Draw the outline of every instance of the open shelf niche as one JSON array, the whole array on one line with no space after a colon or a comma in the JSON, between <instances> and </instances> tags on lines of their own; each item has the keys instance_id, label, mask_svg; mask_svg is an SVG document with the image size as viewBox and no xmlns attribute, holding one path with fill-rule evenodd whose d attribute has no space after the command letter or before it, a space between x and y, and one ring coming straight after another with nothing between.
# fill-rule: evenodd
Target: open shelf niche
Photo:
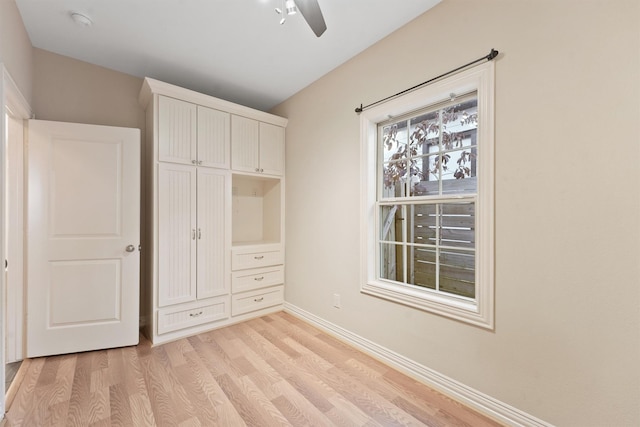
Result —
<instances>
[{"instance_id":1,"label":"open shelf niche","mask_svg":"<svg viewBox=\"0 0 640 427\"><path fill-rule=\"evenodd\" d=\"M232 245L237 246L281 243L283 226L282 197L282 182L281 178L237 174L233 174L232 179Z\"/></svg>"}]
</instances>

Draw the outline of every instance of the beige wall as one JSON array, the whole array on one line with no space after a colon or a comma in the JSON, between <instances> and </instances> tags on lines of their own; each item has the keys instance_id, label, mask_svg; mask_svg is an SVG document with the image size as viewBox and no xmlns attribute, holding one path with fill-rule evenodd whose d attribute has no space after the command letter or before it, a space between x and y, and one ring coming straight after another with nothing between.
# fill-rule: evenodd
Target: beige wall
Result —
<instances>
[{"instance_id":1,"label":"beige wall","mask_svg":"<svg viewBox=\"0 0 640 427\"><path fill-rule=\"evenodd\" d=\"M640 13L638 0L474 0L444 0L441 4L281 104L273 112L290 118L287 133L287 248L286 301L543 420L562 426L640 426L640 190L639 186L640 132ZM487 54L492 47L502 52L496 63L496 329L492 332L359 293L359 118L352 110L361 103L367 104ZM342 309L332 308L332 293L342 294Z\"/></svg>"},{"instance_id":2,"label":"beige wall","mask_svg":"<svg viewBox=\"0 0 640 427\"><path fill-rule=\"evenodd\" d=\"M0 63L3 63L15 82L27 102L31 103L32 99L33 51L31 43L14 0L0 0Z\"/></svg>"},{"instance_id":3,"label":"beige wall","mask_svg":"<svg viewBox=\"0 0 640 427\"><path fill-rule=\"evenodd\" d=\"M142 79L47 51L34 48L34 101L32 106L37 119L139 128L144 130L144 110L139 106L137 98L142 84Z\"/></svg>"}]
</instances>

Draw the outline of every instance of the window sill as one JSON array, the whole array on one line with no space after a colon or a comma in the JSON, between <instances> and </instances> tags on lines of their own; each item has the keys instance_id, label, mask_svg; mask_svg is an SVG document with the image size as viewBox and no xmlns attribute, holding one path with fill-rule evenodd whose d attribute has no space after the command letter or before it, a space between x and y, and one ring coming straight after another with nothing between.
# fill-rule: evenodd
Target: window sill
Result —
<instances>
[{"instance_id":1,"label":"window sill","mask_svg":"<svg viewBox=\"0 0 640 427\"><path fill-rule=\"evenodd\" d=\"M370 295L418 309L453 319L487 329L493 330L493 311L485 306L482 310L482 303L461 297L449 296L443 294L383 281L370 281L361 286L361 292Z\"/></svg>"}]
</instances>

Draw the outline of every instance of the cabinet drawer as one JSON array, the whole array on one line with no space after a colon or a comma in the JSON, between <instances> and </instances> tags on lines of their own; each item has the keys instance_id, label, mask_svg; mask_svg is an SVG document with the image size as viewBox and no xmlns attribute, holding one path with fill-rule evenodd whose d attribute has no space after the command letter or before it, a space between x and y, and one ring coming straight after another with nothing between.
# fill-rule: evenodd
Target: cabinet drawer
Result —
<instances>
[{"instance_id":1,"label":"cabinet drawer","mask_svg":"<svg viewBox=\"0 0 640 427\"><path fill-rule=\"evenodd\" d=\"M283 266L275 266L263 268L237 271L232 273L232 292L235 293L258 289L275 285L282 284L284 281L284 270Z\"/></svg>"},{"instance_id":2,"label":"cabinet drawer","mask_svg":"<svg viewBox=\"0 0 640 427\"><path fill-rule=\"evenodd\" d=\"M238 270L278 265L285 263L284 262L283 252L279 246L271 246L273 247L261 249L263 248L249 249L245 248L235 249L232 252L232 270Z\"/></svg>"},{"instance_id":3,"label":"cabinet drawer","mask_svg":"<svg viewBox=\"0 0 640 427\"><path fill-rule=\"evenodd\" d=\"M232 297L232 315L238 315L265 308L272 306L278 305L283 303L283 286L279 286L256 291L252 291L234 295Z\"/></svg>"},{"instance_id":4,"label":"cabinet drawer","mask_svg":"<svg viewBox=\"0 0 640 427\"><path fill-rule=\"evenodd\" d=\"M229 318L229 302L227 297L205 302L204 303L184 305L158 310L158 335L190 327Z\"/></svg>"}]
</instances>

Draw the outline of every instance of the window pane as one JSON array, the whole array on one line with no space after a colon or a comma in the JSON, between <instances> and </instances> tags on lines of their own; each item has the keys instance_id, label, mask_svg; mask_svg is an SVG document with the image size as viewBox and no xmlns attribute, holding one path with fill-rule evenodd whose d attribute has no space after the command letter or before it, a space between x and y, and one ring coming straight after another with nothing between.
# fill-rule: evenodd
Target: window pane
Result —
<instances>
[{"instance_id":1,"label":"window pane","mask_svg":"<svg viewBox=\"0 0 640 427\"><path fill-rule=\"evenodd\" d=\"M420 244L425 244L436 245L436 209L437 205L433 204L420 204L407 206L409 223L407 224L408 228L409 242Z\"/></svg>"},{"instance_id":2,"label":"window pane","mask_svg":"<svg viewBox=\"0 0 640 427\"><path fill-rule=\"evenodd\" d=\"M473 98L466 101L446 108L442 110L443 141L442 145L444 150L452 150L476 144L477 124L478 119L477 108L477 98Z\"/></svg>"},{"instance_id":3,"label":"window pane","mask_svg":"<svg viewBox=\"0 0 640 427\"><path fill-rule=\"evenodd\" d=\"M472 149L459 150L446 153L447 163L443 164L442 177L443 183L442 194L473 194L477 192L476 165L476 148Z\"/></svg>"},{"instance_id":4,"label":"window pane","mask_svg":"<svg viewBox=\"0 0 640 427\"><path fill-rule=\"evenodd\" d=\"M429 141L434 142L437 146L440 133L440 128L438 110L426 113L410 119L410 135L412 146L421 147L419 151L423 153L427 152L426 145Z\"/></svg>"},{"instance_id":5,"label":"window pane","mask_svg":"<svg viewBox=\"0 0 640 427\"><path fill-rule=\"evenodd\" d=\"M407 121L399 121L399 122L382 127L380 149L382 157L381 165L382 169L381 178L378 182L381 187L381 193L383 198L401 197L406 197L406 184L409 172L410 163L408 159L409 153L407 129Z\"/></svg>"},{"instance_id":6,"label":"window pane","mask_svg":"<svg viewBox=\"0 0 640 427\"><path fill-rule=\"evenodd\" d=\"M380 239L384 241L401 242L403 241L402 228L403 224L402 209L401 205L394 205L390 206L380 206Z\"/></svg>"},{"instance_id":7,"label":"window pane","mask_svg":"<svg viewBox=\"0 0 640 427\"><path fill-rule=\"evenodd\" d=\"M383 177L382 198L405 197L406 189L407 161L405 160L391 162L383 165Z\"/></svg>"},{"instance_id":8,"label":"window pane","mask_svg":"<svg viewBox=\"0 0 640 427\"><path fill-rule=\"evenodd\" d=\"M439 245L470 248L475 248L475 204L471 202L467 203L450 203L439 205Z\"/></svg>"},{"instance_id":9,"label":"window pane","mask_svg":"<svg viewBox=\"0 0 640 427\"><path fill-rule=\"evenodd\" d=\"M404 282L404 270L405 266L403 254L403 249L402 245L389 244L385 243L380 243L380 278L390 280L401 282Z\"/></svg>"},{"instance_id":10,"label":"window pane","mask_svg":"<svg viewBox=\"0 0 640 427\"><path fill-rule=\"evenodd\" d=\"M383 162L387 162L408 157L407 148L407 144L408 140L407 136L406 121L402 121L382 127L382 144Z\"/></svg>"},{"instance_id":11,"label":"window pane","mask_svg":"<svg viewBox=\"0 0 640 427\"><path fill-rule=\"evenodd\" d=\"M471 298L475 298L475 254L472 252L467 252L441 249L440 254L439 279L439 287L440 291L463 296Z\"/></svg>"},{"instance_id":12,"label":"window pane","mask_svg":"<svg viewBox=\"0 0 640 427\"><path fill-rule=\"evenodd\" d=\"M412 284L423 287L435 290L437 288L436 275L436 266L437 250L434 248L415 247L413 251L413 265Z\"/></svg>"},{"instance_id":13,"label":"window pane","mask_svg":"<svg viewBox=\"0 0 640 427\"><path fill-rule=\"evenodd\" d=\"M475 256L473 252L468 252L430 248L422 248L416 247L414 250L412 284L430 289L471 298L475 298Z\"/></svg>"}]
</instances>

